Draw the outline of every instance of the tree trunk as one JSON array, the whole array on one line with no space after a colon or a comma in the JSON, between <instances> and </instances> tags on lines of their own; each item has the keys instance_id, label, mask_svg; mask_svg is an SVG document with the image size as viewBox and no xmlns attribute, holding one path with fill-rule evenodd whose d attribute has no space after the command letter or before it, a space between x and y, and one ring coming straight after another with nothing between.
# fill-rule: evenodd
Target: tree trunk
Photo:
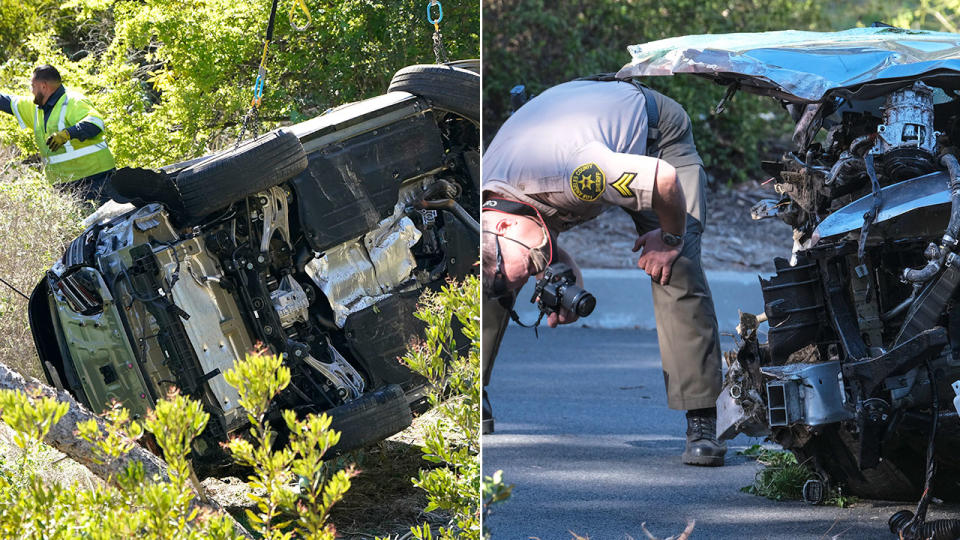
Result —
<instances>
[{"instance_id":1,"label":"tree trunk","mask_svg":"<svg viewBox=\"0 0 960 540\"><path fill-rule=\"evenodd\" d=\"M143 464L145 478L153 478L155 474L162 479L168 479L166 463L157 456L137 444L131 452L109 463L98 463L95 458L96 452L92 444L76 435L77 424L94 418L103 430L106 424L100 417L87 410L65 391L59 391L32 378L28 381L23 376L0 363L0 390L19 390L29 395L52 398L69 405L69 410L50 430L44 439L45 443L53 447L87 468L94 474L109 484L116 486L115 478L132 462L139 462ZM191 501L191 507L203 508L228 515L216 501L200 495ZM244 528L234 520L234 529L246 538L253 538Z\"/></svg>"}]
</instances>

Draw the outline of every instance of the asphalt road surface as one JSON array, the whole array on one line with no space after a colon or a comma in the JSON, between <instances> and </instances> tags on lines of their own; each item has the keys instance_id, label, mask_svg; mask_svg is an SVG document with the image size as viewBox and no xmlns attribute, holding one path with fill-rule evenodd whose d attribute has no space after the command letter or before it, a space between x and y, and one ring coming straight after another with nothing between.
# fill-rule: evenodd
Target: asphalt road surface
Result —
<instances>
[{"instance_id":1,"label":"asphalt road surface","mask_svg":"<svg viewBox=\"0 0 960 540\"><path fill-rule=\"evenodd\" d=\"M681 465L685 425L683 412L667 409L655 331L645 330L605 330L585 328L541 329L539 341L531 331L512 326L505 336L488 391L496 418L496 433L483 437L483 473L486 477L501 469L506 482L514 485L512 498L496 507L485 523L495 539L570 539L575 534L593 539L646 539L640 523L660 539L682 532L689 518L697 521L691 538L784 539L817 538L871 539L896 538L887 528L887 518L896 511L916 506L877 501L860 501L850 508L812 506L797 501L777 502L741 492L740 487L751 484L760 465L736 452L763 441L742 436L728 443L727 465L717 469ZM931 506L930 519L960 516L958 506Z\"/></svg>"}]
</instances>

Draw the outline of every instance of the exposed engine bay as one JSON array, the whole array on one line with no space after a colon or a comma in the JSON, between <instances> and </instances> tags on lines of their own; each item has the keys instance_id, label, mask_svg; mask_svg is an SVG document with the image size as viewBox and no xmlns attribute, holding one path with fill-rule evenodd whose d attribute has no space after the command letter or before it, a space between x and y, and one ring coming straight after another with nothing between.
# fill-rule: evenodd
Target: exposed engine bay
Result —
<instances>
[{"instance_id":1,"label":"exposed engine bay","mask_svg":"<svg viewBox=\"0 0 960 540\"><path fill-rule=\"evenodd\" d=\"M763 167L774 175L780 199L761 201L751 211L755 218L776 216L793 227L795 247L790 259L776 260L777 274L761 281L768 330L765 344L758 339L758 316L743 314L740 327L741 347L731 359L720 399L718 433L727 438L739 432L768 437L808 460L824 481L844 484L850 492L866 496L901 499L918 497L923 479L923 452L936 397L940 425L938 497L960 498L960 462L954 457L960 440L944 435L957 430L957 412L949 406L954 395L950 384L960 379L960 309L955 297L960 278L956 251L960 229L960 173L954 145L960 101L954 92L915 81L885 96L863 102L836 99L814 105L788 105L798 123L793 138L800 148Z\"/></svg>"},{"instance_id":2,"label":"exposed engine bay","mask_svg":"<svg viewBox=\"0 0 960 540\"><path fill-rule=\"evenodd\" d=\"M718 436L730 439L738 433L766 437L782 445L818 474L804 489L804 497L816 504L835 486L852 495L892 500L920 500L918 516L932 497L960 501L960 423L952 401L960 388L960 249L960 169L957 158L960 141L960 35L877 26L836 32L782 31L758 33L682 36L629 47L634 60L619 71L621 78L691 73L728 86L724 104L738 90L775 98L794 119L793 150L762 166L773 178L779 199L759 201L751 210L754 219L776 217L793 227L794 249L775 261L776 274L760 280L765 312L741 314L737 350L725 354L727 369L718 405Z\"/></svg>"}]
</instances>

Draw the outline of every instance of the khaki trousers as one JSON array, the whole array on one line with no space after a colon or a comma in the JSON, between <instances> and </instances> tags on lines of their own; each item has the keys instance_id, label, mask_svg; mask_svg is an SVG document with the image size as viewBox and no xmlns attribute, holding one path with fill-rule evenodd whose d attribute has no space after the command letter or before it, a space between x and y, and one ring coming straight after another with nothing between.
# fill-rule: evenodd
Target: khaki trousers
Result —
<instances>
[{"instance_id":1,"label":"khaki trousers","mask_svg":"<svg viewBox=\"0 0 960 540\"><path fill-rule=\"evenodd\" d=\"M683 250L673 265L669 285L663 286L651 280L651 286L664 379L669 408L680 410L689 410L714 407L721 388L721 360L718 329L714 304L701 261L701 240L703 228L699 220L688 214ZM686 192L705 188L705 174L700 164L677 168L678 179ZM631 213L639 235L660 227L654 212ZM702 190L699 199L704 200Z\"/></svg>"}]
</instances>

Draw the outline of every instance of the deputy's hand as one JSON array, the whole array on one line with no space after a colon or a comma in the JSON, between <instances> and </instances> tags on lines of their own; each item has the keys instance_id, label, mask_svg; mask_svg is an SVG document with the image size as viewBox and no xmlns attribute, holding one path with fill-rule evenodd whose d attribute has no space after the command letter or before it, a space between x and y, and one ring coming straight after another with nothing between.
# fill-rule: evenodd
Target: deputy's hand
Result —
<instances>
[{"instance_id":1,"label":"deputy's hand","mask_svg":"<svg viewBox=\"0 0 960 540\"><path fill-rule=\"evenodd\" d=\"M51 151L56 151L66 143L71 137L67 130L61 130L49 136L46 140L46 144Z\"/></svg>"},{"instance_id":2,"label":"deputy's hand","mask_svg":"<svg viewBox=\"0 0 960 540\"><path fill-rule=\"evenodd\" d=\"M549 313L547 320L548 326L555 329L559 324L568 324L574 322L579 318L576 314L565 309L561 308L558 312Z\"/></svg>"},{"instance_id":3,"label":"deputy's hand","mask_svg":"<svg viewBox=\"0 0 960 540\"><path fill-rule=\"evenodd\" d=\"M673 264L682 251L683 242L673 247L666 245L661 238L661 229L657 228L643 235L636 241L633 251L643 250L637 264L639 268L643 270L654 280L659 282L663 285L668 285L670 278Z\"/></svg>"}]
</instances>

